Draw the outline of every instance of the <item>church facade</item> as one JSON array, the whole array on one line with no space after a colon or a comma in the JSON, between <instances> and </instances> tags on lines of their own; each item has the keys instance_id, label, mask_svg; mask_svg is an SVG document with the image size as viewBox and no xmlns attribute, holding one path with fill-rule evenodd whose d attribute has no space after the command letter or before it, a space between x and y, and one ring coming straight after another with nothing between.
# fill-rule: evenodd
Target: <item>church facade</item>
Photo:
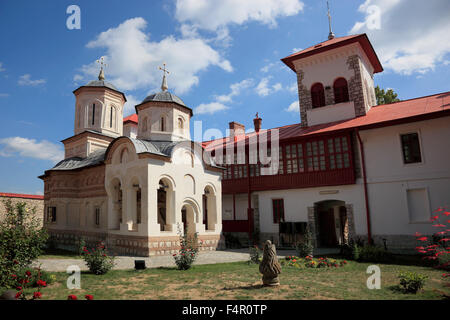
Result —
<instances>
[{"instance_id":1,"label":"church facade","mask_svg":"<svg viewBox=\"0 0 450 320\"><path fill-rule=\"evenodd\" d=\"M65 148L65 159L40 177L44 182L45 215L44 224L55 244L61 247L76 247L82 238L87 244L103 240L113 253L145 256L173 254L179 247L179 234L186 232L190 235L197 234L202 244L199 250L214 250L218 245L221 232L221 168L205 163L202 146L191 141L189 127L192 111L181 99L168 91L165 73L163 80L162 91L149 96L135 108L141 120L134 133L129 131L123 134L123 106L126 101L125 95L105 80L102 67L98 80L92 81L76 90L74 135L62 141Z\"/></svg>"}]
</instances>

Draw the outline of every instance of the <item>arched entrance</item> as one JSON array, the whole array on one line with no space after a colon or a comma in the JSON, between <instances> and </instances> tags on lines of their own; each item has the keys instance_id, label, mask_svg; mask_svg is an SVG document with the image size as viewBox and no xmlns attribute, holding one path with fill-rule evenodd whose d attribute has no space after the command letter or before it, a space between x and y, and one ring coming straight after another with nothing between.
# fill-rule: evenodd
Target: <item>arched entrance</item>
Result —
<instances>
[{"instance_id":1,"label":"arched entrance","mask_svg":"<svg viewBox=\"0 0 450 320\"><path fill-rule=\"evenodd\" d=\"M341 244L348 243L348 222L345 202L337 200L325 200L327 201L322 201L315 204L316 226L316 238L320 247L336 247Z\"/></svg>"},{"instance_id":2,"label":"arched entrance","mask_svg":"<svg viewBox=\"0 0 450 320\"><path fill-rule=\"evenodd\" d=\"M211 186L209 186L209 185L205 187L203 195L203 223L205 226L205 230L210 231L214 231L215 229L215 225L217 221L216 196L214 190Z\"/></svg>"},{"instance_id":3,"label":"arched entrance","mask_svg":"<svg viewBox=\"0 0 450 320\"><path fill-rule=\"evenodd\" d=\"M157 212L158 216L157 220L160 227L160 231L172 231L172 226L175 220L174 211L174 190L173 185L168 178L164 178L159 181L157 192Z\"/></svg>"},{"instance_id":4,"label":"arched entrance","mask_svg":"<svg viewBox=\"0 0 450 320\"><path fill-rule=\"evenodd\" d=\"M190 202L185 202L182 207L181 214L182 212L182 218L184 233L190 236L194 235L196 232L196 223L198 223L198 211L196 208L195 204L189 203Z\"/></svg>"}]
</instances>

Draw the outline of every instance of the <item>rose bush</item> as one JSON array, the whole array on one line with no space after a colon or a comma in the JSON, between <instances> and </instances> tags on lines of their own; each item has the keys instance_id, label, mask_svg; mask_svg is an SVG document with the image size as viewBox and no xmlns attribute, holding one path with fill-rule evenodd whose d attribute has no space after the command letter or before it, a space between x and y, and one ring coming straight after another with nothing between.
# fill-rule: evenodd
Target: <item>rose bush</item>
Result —
<instances>
[{"instance_id":1,"label":"rose bush","mask_svg":"<svg viewBox=\"0 0 450 320\"><path fill-rule=\"evenodd\" d=\"M83 248L82 255L90 271L96 275L100 275L105 274L114 267L114 257L108 255L107 251L103 243L101 241L96 247L90 250L85 246Z\"/></svg>"}]
</instances>

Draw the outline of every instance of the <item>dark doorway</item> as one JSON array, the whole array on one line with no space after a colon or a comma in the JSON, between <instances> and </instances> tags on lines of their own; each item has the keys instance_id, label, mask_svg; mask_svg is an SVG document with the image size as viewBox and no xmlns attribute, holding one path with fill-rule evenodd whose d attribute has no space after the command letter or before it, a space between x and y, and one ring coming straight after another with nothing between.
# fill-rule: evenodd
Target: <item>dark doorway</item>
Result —
<instances>
[{"instance_id":1,"label":"dark doorway","mask_svg":"<svg viewBox=\"0 0 450 320\"><path fill-rule=\"evenodd\" d=\"M336 231L334 213L334 208L329 208L327 209L319 209L318 213L319 219L319 233L320 245L324 247L337 247L338 243L336 235Z\"/></svg>"}]
</instances>

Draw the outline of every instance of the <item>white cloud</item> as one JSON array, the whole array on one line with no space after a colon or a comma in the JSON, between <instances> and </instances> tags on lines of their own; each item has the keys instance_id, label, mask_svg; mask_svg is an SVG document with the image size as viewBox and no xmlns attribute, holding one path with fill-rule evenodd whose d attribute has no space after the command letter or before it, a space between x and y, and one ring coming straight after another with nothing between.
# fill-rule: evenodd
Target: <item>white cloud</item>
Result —
<instances>
[{"instance_id":1,"label":"white cloud","mask_svg":"<svg viewBox=\"0 0 450 320\"><path fill-rule=\"evenodd\" d=\"M303 10L304 4L299 0L247 0L243 1L231 0L176 0L176 11L175 16L177 20L184 23L188 22L199 28L211 31L216 31L230 24L235 24L240 25L252 21L256 21L274 27L277 25L276 20L277 18L296 15Z\"/></svg>"},{"instance_id":2,"label":"white cloud","mask_svg":"<svg viewBox=\"0 0 450 320\"><path fill-rule=\"evenodd\" d=\"M132 114L136 113L135 108L135 106L141 103L143 99L140 100L135 97L135 96L128 94L127 96L126 94L127 101L124 106L124 117L128 116Z\"/></svg>"},{"instance_id":3,"label":"white cloud","mask_svg":"<svg viewBox=\"0 0 450 320\"><path fill-rule=\"evenodd\" d=\"M298 84L295 82L293 82L289 87L288 85L287 90L292 93L297 93L298 91Z\"/></svg>"},{"instance_id":4,"label":"white cloud","mask_svg":"<svg viewBox=\"0 0 450 320\"><path fill-rule=\"evenodd\" d=\"M303 50L302 48L293 48L292 51L292 53L296 53Z\"/></svg>"},{"instance_id":5,"label":"white cloud","mask_svg":"<svg viewBox=\"0 0 450 320\"><path fill-rule=\"evenodd\" d=\"M0 156L7 157L18 155L23 157L27 157L45 160L49 160L55 162L62 160L64 157L64 152L60 146L45 140L38 142L34 139L30 139L21 137L11 137L0 139L0 145L4 145L0 150Z\"/></svg>"},{"instance_id":6,"label":"white cloud","mask_svg":"<svg viewBox=\"0 0 450 320\"><path fill-rule=\"evenodd\" d=\"M97 38L87 44L87 48L106 48L105 60L108 65L106 72L106 78L120 90L134 90L144 88L154 88L159 87L161 80L161 72L157 69L163 62L167 62L167 68L171 72L168 78L169 90L173 89L180 94L186 92L192 87L199 83L198 73L204 71L211 66L216 66L228 72L233 70L229 61L225 59L203 39L195 37L195 29L182 28L182 34L192 36L192 38L177 39L171 35L158 42L152 42L149 35L144 32L148 24L143 18L139 17L125 21L115 28L111 28L99 34ZM97 77L99 67L93 61L90 65L84 65L81 69L85 76L92 80Z\"/></svg>"},{"instance_id":7,"label":"white cloud","mask_svg":"<svg viewBox=\"0 0 450 320\"><path fill-rule=\"evenodd\" d=\"M245 79L240 82L236 83L230 85L230 93L227 95L220 95L215 97L217 101L223 103L227 103L232 102L232 98L240 94L242 90L244 90L252 86L253 86L253 79Z\"/></svg>"},{"instance_id":8,"label":"white cloud","mask_svg":"<svg viewBox=\"0 0 450 320\"><path fill-rule=\"evenodd\" d=\"M5 97L9 97L9 94L7 93L0 93L0 98Z\"/></svg>"},{"instance_id":9,"label":"white cloud","mask_svg":"<svg viewBox=\"0 0 450 320\"><path fill-rule=\"evenodd\" d=\"M290 104L288 108L284 109L285 111L290 112L299 112L299 103L298 101L294 101L294 102Z\"/></svg>"},{"instance_id":10,"label":"white cloud","mask_svg":"<svg viewBox=\"0 0 450 320\"><path fill-rule=\"evenodd\" d=\"M417 0L367 0L357 9L366 15L364 20L355 23L350 33L367 33L384 67L397 73L409 75L413 73L422 74L434 69L437 65L444 62L446 55L450 53L450 43L448 33L450 29L450 20L448 16L450 9L450 1L444 0L429 1Z\"/></svg>"},{"instance_id":11,"label":"white cloud","mask_svg":"<svg viewBox=\"0 0 450 320\"><path fill-rule=\"evenodd\" d=\"M30 74L25 74L21 76L20 75L18 82L19 85L24 86L35 86L47 83L45 79L42 79L32 80Z\"/></svg>"},{"instance_id":12,"label":"white cloud","mask_svg":"<svg viewBox=\"0 0 450 320\"><path fill-rule=\"evenodd\" d=\"M194 113L197 114L213 114L219 111L220 111L228 109L230 108L219 102L214 102L206 104L201 104L195 108Z\"/></svg>"},{"instance_id":13,"label":"white cloud","mask_svg":"<svg viewBox=\"0 0 450 320\"><path fill-rule=\"evenodd\" d=\"M3 69L3 64L4 63L0 62L0 72L3 72L7 70L4 68Z\"/></svg>"},{"instance_id":14,"label":"white cloud","mask_svg":"<svg viewBox=\"0 0 450 320\"><path fill-rule=\"evenodd\" d=\"M273 85L269 85L269 82L272 77L270 75L269 77L265 77L261 79L261 80L255 89L256 93L260 96L266 96L274 92L278 91L282 89L282 87L281 83L277 83Z\"/></svg>"}]
</instances>

